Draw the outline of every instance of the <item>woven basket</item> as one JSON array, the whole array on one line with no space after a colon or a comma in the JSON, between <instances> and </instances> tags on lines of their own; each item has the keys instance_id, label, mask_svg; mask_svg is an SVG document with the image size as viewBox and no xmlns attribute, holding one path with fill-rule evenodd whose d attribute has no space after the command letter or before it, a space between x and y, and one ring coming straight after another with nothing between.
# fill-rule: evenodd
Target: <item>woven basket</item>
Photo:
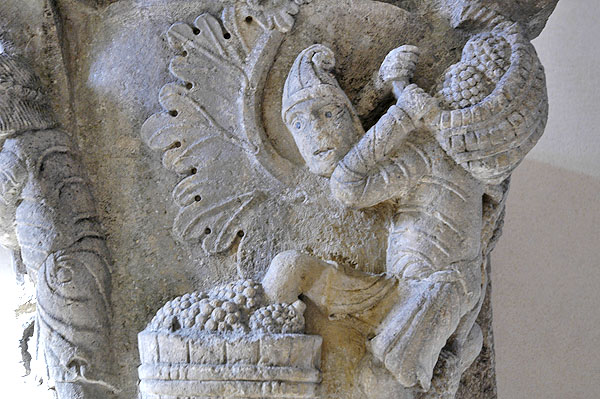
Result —
<instances>
[{"instance_id":1,"label":"woven basket","mask_svg":"<svg viewBox=\"0 0 600 399\"><path fill-rule=\"evenodd\" d=\"M511 51L510 66L492 93L477 104L463 109L442 111L435 123L438 132L437 137L443 149L459 164L471 173L475 177L487 184L498 184L505 180L537 142L545 128L548 112L548 104L544 71L533 46L522 32L518 24L508 25L504 23L493 29L492 34L502 37L509 43Z\"/></svg>"}]
</instances>

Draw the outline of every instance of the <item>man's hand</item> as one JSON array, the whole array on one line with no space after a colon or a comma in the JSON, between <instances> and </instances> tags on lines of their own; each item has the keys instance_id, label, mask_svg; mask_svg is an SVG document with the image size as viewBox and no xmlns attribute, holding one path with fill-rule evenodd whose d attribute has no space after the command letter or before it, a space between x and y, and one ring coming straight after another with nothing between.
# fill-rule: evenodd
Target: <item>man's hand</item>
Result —
<instances>
[{"instance_id":1,"label":"man's hand","mask_svg":"<svg viewBox=\"0 0 600 399\"><path fill-rule=\"evenodd\" d=\"M383 82L387 83L394 82L407 82L412 78L418 61L419 51L416 46L408 45L403 45L389 52L382 64L379 71L379 75Z\"/></svg>"},{"instance_id":2,"label":"man's hand","mask_svg":"<svg viewBox=\"0 0 600 399\"><path fill-rule=\"evenodd\" d=\"M404 45L393 50L387 55L380 68L379 73L379 77L382 83L391 87L397 98L413 76L419 56L419 51L416 46L408 45Z\"/></svg>"}]
</instances>

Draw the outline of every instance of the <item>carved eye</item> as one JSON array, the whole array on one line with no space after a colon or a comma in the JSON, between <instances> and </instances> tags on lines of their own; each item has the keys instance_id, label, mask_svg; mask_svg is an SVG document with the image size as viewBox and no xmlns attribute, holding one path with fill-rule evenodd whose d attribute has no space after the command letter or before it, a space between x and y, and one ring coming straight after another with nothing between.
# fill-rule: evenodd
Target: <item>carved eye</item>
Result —
<instances>
[{"instance_id":1,"label":"carved eye","mask_svg":"<svg viewBox=\"0 0 600 399\"><path fill-rule=\"evenodd\" d=\"M326 113L325 111L325 116L326 118L330 118L332 117L332 113L331 111L327 111Z\"/></svg>"},{"instance_id":2,"label":"carved eye","mask_svg":"<svg viewBox=\"0 0 600 399\"><path fill-rule=\"evenodd\" d=\"M302 127L302 123L300 121L296 121L294 124L294 127L298 130L300 130Z\"/></svg>"}]
</instances>

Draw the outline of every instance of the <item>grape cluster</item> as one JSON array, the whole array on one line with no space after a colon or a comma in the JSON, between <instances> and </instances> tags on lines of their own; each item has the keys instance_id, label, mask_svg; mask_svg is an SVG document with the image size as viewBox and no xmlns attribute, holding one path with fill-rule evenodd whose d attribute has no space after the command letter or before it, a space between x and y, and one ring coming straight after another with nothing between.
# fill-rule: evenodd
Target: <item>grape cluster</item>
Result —
<instances>
[{"instance_id":1,"label":"grape cluster","mask_svg":"<svg viewBox=\"0 0 600 399\"><path fill-rule=\"evenodd\" d=\"M507 41L503 38L489 33L483 33L475 37L466 44L461 62L467 63L475 67L486 75L491 81L498 82L507 70L510 64L509 60L510 52L510 48Z\"/></svg>"},{"instance_id":2,"label":"grape cluster","mask_svg":"<svg viewBox=\"0 0 600 399\"><path fill-rule=\"evenodd\" d=\"M485 33L477 36L467 43L460 62L449 67L445 74L443 82L438 86L436 95L449 109L460 109L469 107L478 103L488 96L508 69L509 63L507 56L509 49L508 44L503 38L495 36L489 33Z\"/></svg>"},{"instance_id":3,"label":"grape cluster","mask_svg":"<svg viewBox=\"0 0 600 399\"><path fill-rule=\"evenodd\" d=\"M211 332L247 331L247 322L249 314L261 305L264 297L262 286L251 280L241 280L217 288L208 293L204 292L196 292L178 297L166 303L157 313L151 322L150 327L155 330L165 329L173 331L183 328Z\"/></svg>"},{"instance_id":4,"label":"grape cluster","mask_svg":"<svg viewBox=\"0 0 600 399\"><path fill-rule=\"evenodd\" d=\"M262 285L252 280L239 280L218 288L211 292L211 296L222 300L231 301L238 305L241 309L247 313L250 313L263 304L264 297Z\"/></svg>"},{"instance_id":5,"label":"grape cluster","mask_svg":"<svg viewBox=\"0 0 600 399\"><path fill-rule=\"evenodd\" d=\"M461 62L451 66L446 72L445 79L436 97L440 98L450 109L459 109L468 107L478 103L486 97L491 91L490 86L479 71L470 65Z\"/></svg>"},{"instance_id":6,"label":"grape cluster","mask_svg":"<svg viewBox=\"0 0 600 399\"><path fill-rule=\"evenodd\" d=\"M150 326L154 329L177 329L185 326L185 324L191 324L185 322L181 316L184 314L188 315L194 312L198 309L200 301L208 298L208 294L204 292L195 292L190 294L186 294L169 301L160 309L152 320Z\"/></svg>"},{"instance_id":7,"label":"grape cluster","mask_svg":"<svg viewBox=\"0 0 600 399\"><path fill-rule=\"evenodd\" d=\"M265 333L296 333L304 330L304 304L299 301L293 305L281 304L270 305L259 309L264 303L264 294L262 285L251 280L242 280L215 288L210 292L196 292L178 297L168 302L160 309L152 320L149 327L154 331L163 330L176 331L180 329L188 329L210 333L223 332L248 332L249 329Z\"/></svg>"},{"instance_id":8,"label":"grape cluster","mask_svg":"<svg viewBox=\"0 0 600 399\"><path fill-rule=\"evenodd\" d=\"M151 328L155 330L166 329L173 331L177 330L181 328L212 332L218 331L223 332L245 330L242 317L242 313L237 304L231 301L226 301L209 297L208 293L200 292L196 292L191 294L186 294L166 303L157 313L150 324Z\"/></svg>"},{"instance_id":9,"label":"grape cluster","mask_svg":"<svg viewBox=\"0 0 600 399\"><path fill-rule=\"evenodd\" d=\"M188 317L193 316L195 328L211 332L216 332L245 331L246 327L243 323L242 314L237 304L231 301L216 299L205 299L199 302L199 311L189 315Z\"/></svg>"},{"instance_id":10,"label":"grape cluster","mask_svg":"<svg viewBox=\"0 0 600 399\"><path fill-rule=\"evenodd\" d=\"M252 331L267 333L300 333L304 330L305 322L302 312L293 305L283 304L273 304L259 309L250 317L249 326Z\"/></svg>"}]
</instances>

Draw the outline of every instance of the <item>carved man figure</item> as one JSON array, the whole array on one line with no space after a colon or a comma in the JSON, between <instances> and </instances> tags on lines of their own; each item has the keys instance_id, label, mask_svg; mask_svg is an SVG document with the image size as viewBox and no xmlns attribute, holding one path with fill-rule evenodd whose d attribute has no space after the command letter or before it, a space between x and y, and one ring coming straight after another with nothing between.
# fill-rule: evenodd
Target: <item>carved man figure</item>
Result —
<instances>
[{"instance_id":1,"label":"carved man figure","mask_svg":"<svg viewBox=\"0 0 600 399\"><path fill-rule=\"evenodd\" d=\"M110 364L109 326L110 310L110 257L97 219L95 206L84 171L77 158L77 152L67 134L58 129L39 80L28 65L16 57L0 51L0 244L12 250L20 264L22 258L24 270L36 284L37 309L36 326L39 347L37 354L46 365L49 378L55 384L59 398L107 397L115 390L107 382L107 371Z\"/></svg>"},{"instance_id":2,"label":"carved man figure","mask_svg":"<svg viewBox=\"0 0 600 399\"><path fill-rule=\"evenodd\" d=\"M352 105L332 75L334 57L332 51L321 45L313 45L302 52L295 61L284 87L282 116L311 172L329 178L333 197L352 208L367 208L390 200L396 212L389 224L386 274L377 276L345 271L313 257L294 252L281 254L273 262L263 282L268 295L288 302L303 293L331 316L351 315L376 320L378 325L370 332L361 378L363 385L387 383L392 375L403 388L417 387L435 397L454 397L462 373L479 353L482 341L481 329L475 323L484 296L485 272L482 267L486 249L482 247L482 236L496 207L487 206L491 198L500 203L505 192L504 181L540 137L546 117L543 71L533 49L516 24L496 19L484 33L473 36L464 49L461 61L449 68L434 98L413 84L404 88L416 59L416 47L404 46L390 53L381 68L381 78L393 86L397 102L365 134ZM432 385L435 365L441 367Z\"/></svg>"}]
</instances>

